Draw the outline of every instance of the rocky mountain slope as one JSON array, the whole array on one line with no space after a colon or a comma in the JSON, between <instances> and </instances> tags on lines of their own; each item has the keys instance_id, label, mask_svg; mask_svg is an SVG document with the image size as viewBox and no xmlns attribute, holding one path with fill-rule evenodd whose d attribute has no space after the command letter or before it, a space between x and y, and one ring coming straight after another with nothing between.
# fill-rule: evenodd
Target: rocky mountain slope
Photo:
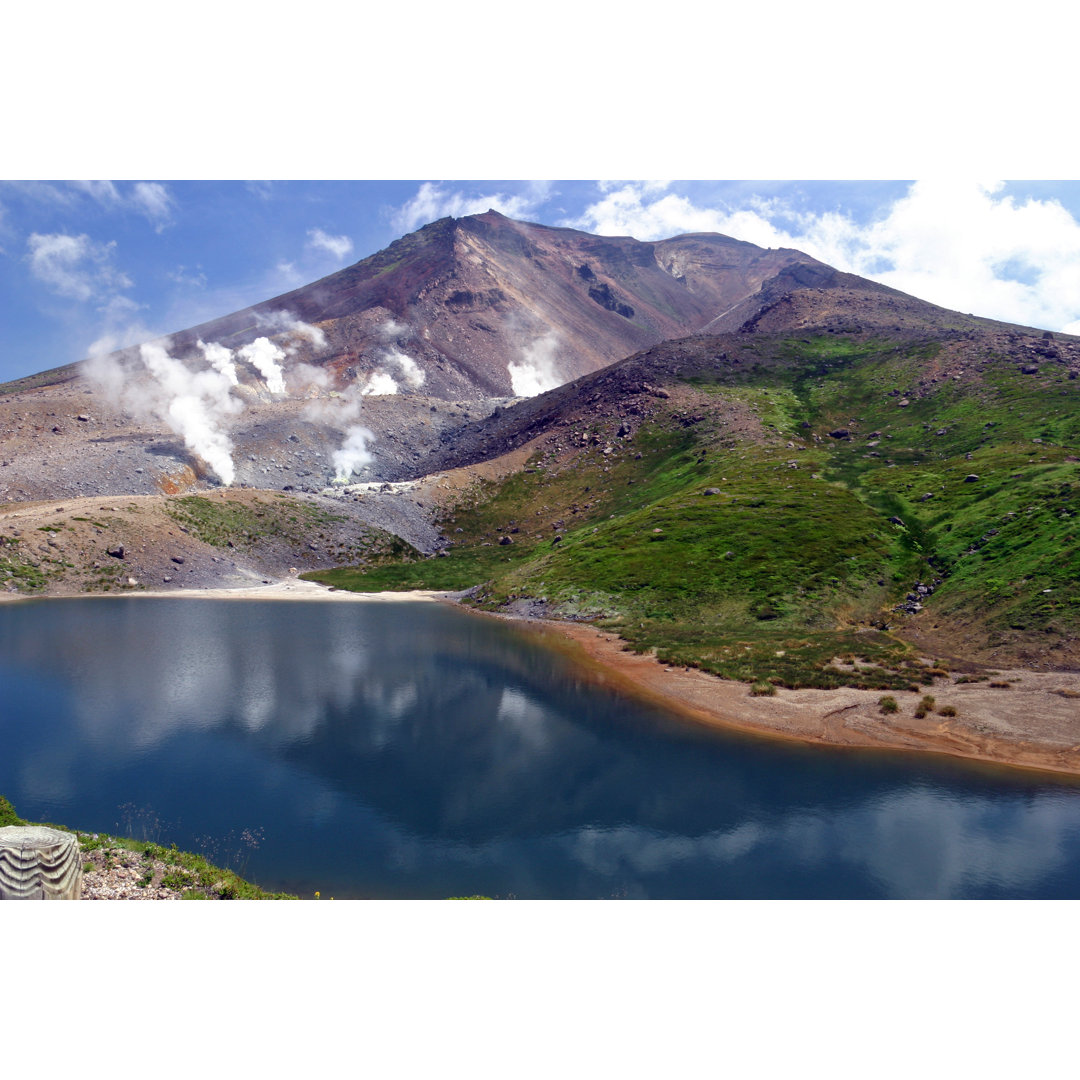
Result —
<instances>
[{"instance_id":1,"label":"rocky mountain slope","mask_svg":"<svg viewBox=\"0 0 1080 1080\"><path fill-rule=\"evenodd\" d=\"M423 373L423 392L449 400L504 396L552 386L591 372L652 343L694 332L759 290L761 284L789 266L822 266L794 250L770 250L715 234L687 235L652 243L519 222L490 211L482 215L437 221L393 243L383 251L327 278L256 306L172 336L177 350L191 350L198 340L219 342L234 350L274 327L282 312L319 327L326 337L326 347L304 346L297 357L332 369L342 379L364 379L383 369L409 389L387 356L396 349L409 355Z\"/></svg>"},{"instance_id":2,"label":"rocky mountain slope","mask_svg":"<svg viewBox=\"0 0 1080 1080\"><path fill-rule=\"evenodd\" d=\"M0 389L0 589L33 593L243 581L308 570L347 587L477 588L475 602L500 610L599 620L635 648L762 685L862 685L896 689L920 683L914 648L940 659L1063 667L1080 663L1080 545L1072 523L1080 509L1080 339L954 313L788 252L769 252L722 237L690 236L649 244L518 223L492 214L430 225L369 259L298 292L177 335L166 352L53 371ZM562 385L518 400L510 394L529 363L535 391L547 373ZM213 342L229 350L229 364L203 347Z\"/></svg>"},{"instance_id":3,"label":"rocky mountain slope","mask_svg":"<svg viewBox=\"0 0 1080 1080\"><path fill-rule=\"evenodd\" d=\"M1001 326L943 331L917 326L887 335L852 321L843 331L743 332L663 343L599 372L464 427L419 468L444 468L478 457L516 456L523 466L444 511L448 559L366 571L322 573L317 579L360 589L391 584L458 588L482 582L476 601L497 610L597 620L638 648L721 675L782 685L851 685L903 690L919 683L910 646L954 664L1005 664L1066 668L1080 664L1080 536L1072 526L1080 509L1080 340Z\"/></svg>"}]
</instances>

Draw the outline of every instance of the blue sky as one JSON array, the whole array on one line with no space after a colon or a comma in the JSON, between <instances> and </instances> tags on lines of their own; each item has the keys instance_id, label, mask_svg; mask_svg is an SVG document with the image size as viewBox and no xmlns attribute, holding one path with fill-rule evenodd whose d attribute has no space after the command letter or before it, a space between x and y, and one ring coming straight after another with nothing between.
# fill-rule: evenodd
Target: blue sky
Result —
<instances>
[{"instance_id":1,"label":"blue sky","mask_svg":"<svg viewBox=\"0 0 1080 1080\"><path fill-rule=\"evenodd\" d=\"M1080 182L1012 183L949 179L930 181L292 181L9 181L0 183L0 380L17 377L82 358L105 335L125 344L178 330L305 284L373 253L428 221L496 209L520 219L651 240L690 231L719 231L763 246L794 246L843 269L863 274L947 307L1050 329L1080 332Z\"/></svg>"}]
</instances>

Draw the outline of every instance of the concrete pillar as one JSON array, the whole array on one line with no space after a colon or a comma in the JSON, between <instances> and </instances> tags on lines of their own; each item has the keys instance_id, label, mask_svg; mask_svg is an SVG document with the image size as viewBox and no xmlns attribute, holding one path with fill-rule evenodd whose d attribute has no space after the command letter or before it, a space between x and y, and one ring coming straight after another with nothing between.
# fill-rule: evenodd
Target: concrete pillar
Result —
<instances>
[{"instance_id":1,"label":"concrete pillar","mask_svg":"<svg viewBox=\"0 0 1080 1080\"><path fill-rule=\"evenodd\" d=\"M41 826L9 826L0 828L0 900L29 899L45 899L50 900L79 899L82 885L82 860L77 835Z\"/></svg>"}]
</instances>

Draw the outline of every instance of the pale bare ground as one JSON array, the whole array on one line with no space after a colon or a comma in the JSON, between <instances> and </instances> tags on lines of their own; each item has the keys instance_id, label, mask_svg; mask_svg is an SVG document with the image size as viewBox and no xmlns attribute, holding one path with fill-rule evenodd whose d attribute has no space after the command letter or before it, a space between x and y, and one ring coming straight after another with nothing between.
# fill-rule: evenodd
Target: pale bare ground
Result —
<instances>
[{"instance_id":1,"label":"pale bare ground","mask_svg":"<svg viewBox=\"0 0 1080 1080\"><path fill-rule=\"evenodd\" d=\"M418 590L407 592L377 592L361 593L327 588L316 583L297 579L289 579L251 587L184 589L183 591L150 591L127 594L133 597L168 598L187 597L191 598L245 600L285 600L343 602L373 602L432 601L447 598L450 594L432 591Z\"/></svg>"},{"instance_id":2,"label":"pale bare ground","mask_svg":"<svg viewBox=\"0 0 1080 1080\"><path fill-rule=\"evenodd\" d=\"M130 599L147 598L184 598L226 600L267 600L345 602L376 602L389 603L407 601L432 601L448 599L455 595L441 592L418 590L407 592L378 592L362 593L327 588L312 582L295 579L288 579L270 583L244 587L146 591L121 594ZM0 602L16 602L33 598L23 595L0 593ZM96 599L96 594L82 594L79 599Z\"/></svg>"},{"instance_id":3,"label":"pale bare ground","mask_svg":"<svg viewBox=\"0 0 1080 1080\"><path fill-rule=\"evenodd\" d=\"M751 697L748 684L722 679L694 669L666 667L651 656L625 651L622 639L587 624L536 620L538 632L572 643L569 651L614 684L704 724L767 737L838 746L929 752L1036 770L1080 775L1080 672L1033 672L1028 669L998 669L983 682L958 683L955 677L940 678L917 693L893 692L900 711L883 715L878 702L888 692L844 688L833 690L777 688L775 696ZM924 693L934 696L934 708L922 719L913 715ZM952 706L958 715L942 716L938 710ZM529 626L530 620L517 620L518 625ZM991 687L990 681L1008 686Z\"/></svg>"}]
</instances>

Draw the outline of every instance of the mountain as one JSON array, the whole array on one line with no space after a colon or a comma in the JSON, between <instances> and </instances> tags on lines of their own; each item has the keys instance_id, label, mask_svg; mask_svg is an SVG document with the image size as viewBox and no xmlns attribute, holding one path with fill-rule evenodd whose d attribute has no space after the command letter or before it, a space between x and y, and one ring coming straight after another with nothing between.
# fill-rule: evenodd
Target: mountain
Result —
<instances>
[{"instance_id":1,"label":"mountain","mask_svg":"<svg viewBox=\"0 0 1080 1080\"><path fill-rule=\"evenodd\" d=\"M650 243L514 221L490 210L478 216L438 220L348 268L295 291L172 336L175 349L193 356L197 340L218 342L234 350L253 341L284 312L320 328L328 344L317 349L307 343L297 354L298 359L323 365L343 379L367 378L386 365L390 347L406 352L424 374L423 392L449 401L502 396L545 389L595 370L658 341L694 333L748 298L784 269L829 269L795 250L768 250L724 236L698 233Z\"/></svg>"},{"instance_id":2,"label":"mountain","mask_svg":"<svg viewBox=\"0 0 1080 1080\"><path fill-rule=\"evenodd\" d=\"M664 342L599 372L466 425L418 467L421 472L452 475L481 460L493 470L444 505L440 558L319 573L315 579L344 588L461 588L476 584L473 602L493 610L593 621L614 630L634 648L676 664L770 685L918 689L929 672L1020 662L1033 669L1073 669L1080 659L1080 339L1022 332L1001 325L978 330L764 333L753 331Z\"/></svg>"},{"instance_id":3,"label":"mountain","mask_svg":"<svg viewBox=\"0 0 1080 1080\"><path fill-rule=\"evenodd\" d=\"M727 237L695 234L649 244L511 221L491 213L435 223L311 286L178 334L148 360L131 351L102 364L72 365L0 388L0 587L29 594L239 581L315 569L320 580L351 588L473 588L473 603L498 610L595 621L671 662L769 686L868 686L894 690L926 685L929 656L959 667L1018 662L1057 670L1080 663L1080 400L1080 338L955 313L789 251L768 251ZM198 342L230 349L235 385ZM274 373L244 360L247 345L275 352ZM530 396L514 396L515 380L527 381Z\"/></svg>"}]
</instances>

